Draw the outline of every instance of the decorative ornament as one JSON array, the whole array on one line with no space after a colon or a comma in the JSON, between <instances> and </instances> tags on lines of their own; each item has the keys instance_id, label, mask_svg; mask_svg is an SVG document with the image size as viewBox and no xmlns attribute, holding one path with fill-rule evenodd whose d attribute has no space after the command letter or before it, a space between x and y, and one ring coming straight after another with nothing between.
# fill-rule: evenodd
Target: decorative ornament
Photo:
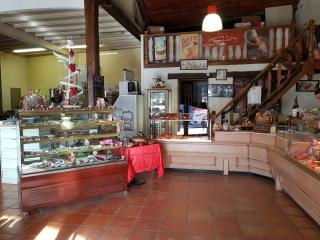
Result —
<instances>
[{"instance_id":1,"label":"decorative ornament","mask_svg":"<svg viewBox=\"0 0 320 240\"><path fill-rule=\"evenodd\" d=\"M69 51L69 55L72 59L75 54L73 50L74 49L70 49Z\"/></svg>"},{"instance_id":2,"label":"decorative ornament","mask_svg":"<svg viewBox=\"0 0 320 240\"><path fill-rule=\"evenodd\" d=\"M75 63L73 62L73 58L75 54L71 47L74 43L70 40L67 40L67 44L60 47L59 49L67 48L68 50L68 56L65 56L56 52L57 51L53 51L53 55L57 56L58 61L64 63L65 65L68 69L68 75L61 79L60 82L61 87L63 90L63 107L66 108L79 108L81 107L78 103L80 99L81 94L83 93L83 89L81 86L74 83L75 81L74 76L75 76L80 73L80 71L77 67Z\"/></svg>"},{"instance_id":3,"label":"decorative ornament","mask_svg":"<svg viewBox=\"0 0 320 240\"><path fill-rule=\"evenodd\" d=\"M154 84L153 88L165 88L166 86L165 87L165 82L162 80L160 76L155 76L157 77L153 78L154 82Z\"/></svg>"}]
</instances>

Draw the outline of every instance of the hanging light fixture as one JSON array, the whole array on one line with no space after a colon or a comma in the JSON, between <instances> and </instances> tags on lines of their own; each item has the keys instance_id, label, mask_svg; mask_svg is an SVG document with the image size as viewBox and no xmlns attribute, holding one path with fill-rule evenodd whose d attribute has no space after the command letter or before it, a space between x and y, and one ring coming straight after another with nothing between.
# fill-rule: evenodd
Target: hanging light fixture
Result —
<instances>
[{"instance_id":1,"label":"hanging light fixture","mask_svg":"<svg viewBox=\"0 0 320 240\"><path fill-rule=\"evenodd\" d=\"M222 29L222 21L220 17L216 12L216 6L214 5L209 5L208 8L208 13L205 17L202 24L202 31L207 32L211 32L218 31Z\"/></svg>"}]
</instances>

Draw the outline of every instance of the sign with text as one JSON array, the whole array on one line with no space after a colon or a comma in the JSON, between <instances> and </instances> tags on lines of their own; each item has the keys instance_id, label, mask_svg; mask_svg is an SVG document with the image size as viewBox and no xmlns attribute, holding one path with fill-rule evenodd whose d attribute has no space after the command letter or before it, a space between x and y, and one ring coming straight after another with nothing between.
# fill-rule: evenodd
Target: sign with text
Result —
<instances>
[{"instance_id":1,"label":"sign with text","mask_svg":"<svg viewBox=\"0 0 320 240\"><path fill-rule=\"evenodd\" d=\"M202 46L206 48L207 47L213 47L227 45L242 45L243 43L243 31L241 30L234 30L230 31L207 32L203 32L202 35Z\"/></svg>"},{"instance_id":2,"label":"sign with text","mask_svg":"<svg viewBox=\"0 0 320 240\"><path fill-rule=\"evenodd\" d=\"M196 59L198 58L199 48L199 34L181 34L180 37L180 59Z\"/></svg>"}]
</instances>

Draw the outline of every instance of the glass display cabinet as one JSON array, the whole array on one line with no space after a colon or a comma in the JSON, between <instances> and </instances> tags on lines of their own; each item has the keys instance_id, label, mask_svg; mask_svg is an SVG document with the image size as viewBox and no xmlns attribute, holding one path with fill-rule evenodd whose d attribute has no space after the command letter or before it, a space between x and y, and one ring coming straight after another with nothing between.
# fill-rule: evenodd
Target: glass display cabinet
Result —
<instances>
[{"instance_id":1,"label":"glass display cabinet","mask_svg":"<svg viewBox=\"0 0 320 240\"><path fill-rule=\"evenodd\" d=\"M169 91L168 89L160 88L161 89L155 88L151 88L153 89L148 89L148 99L149 119L151 119L157 115L170 112L170 107L169 102L170 104L169 95ZM164 122L158 122L150 121L149 129L151 137L152 136L159 134L158 132L153 132L153 130L157 130L161 129L161 131L168 131L169 127L169 124ZM153 124L157 124L154 127Z\"/></svg>"},{"instance_id":2,"label":"glass display cabinet","mask_svg":"<svg viewBox=\"0 0 320 240\"><path fill-rule=\"evenodd\" d=\"M309 173L317 175L319 178L320 174L320 138L318 135L306 132L296 131L292 130L285 133L286 148L285 150L287 155L301 168Z\"/></svg>"},{"instance_id":3,"label":"glass display cabinet","mask_svg":"<svg viewBox=\"0 0 320 240\"><path fill-rule=\"evenodd\" d=\"M206 140L210 140L208 132L209 127L208 120L208 112L206 109L200 118L199 113L195 114L185 113L161 113L150 118L153 133L155 134L152 137L156 139L169 140L201 140L199 141ZM168 124L169 128L160 127L164 124Z\"/></svg>"},{"instance_id":4,"label":"glass display cabinet","mask_svg":"<svg viewBox=\"0 0 320 240\"><path fill-rule=\"evenodd\" d=\"M81 110L54 110L32 111L19 111L20 142L21 144L21 164L18 166L20 174L21 200L23 209L27 211L44 206L56 205L60 202L65 202L94 196L114 191L126 191L127 181L127 162L120 156L113 153L113 150L121 147L122 143L119 138L121 131L122 125L120 121L114 120L113 113L113 109L94 110L85 109ZM46 196L52 196L56 191L61 199L55 199L53 204ZM39 186L40 179L47 179L44 186ZM36 197L37 201L31 202Z\"/></svg>"}]
</instances>

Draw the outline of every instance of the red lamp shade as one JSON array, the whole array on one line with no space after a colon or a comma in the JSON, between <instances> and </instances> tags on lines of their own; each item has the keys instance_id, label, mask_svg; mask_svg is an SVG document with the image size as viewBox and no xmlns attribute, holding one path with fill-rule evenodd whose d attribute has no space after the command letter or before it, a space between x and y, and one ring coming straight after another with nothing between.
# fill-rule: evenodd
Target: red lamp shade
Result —
<instances>
[{"instance_id":1,"label":"red lamp shade","mask_svg":"<svg viewBox=\"0 0 320 240\"><path fill-rule=\"evenodd\" d=\"M222 29L222 21L220 17L216 12L216 7L215 5L212 5L208 6L208 13L206 16L203 21L202 27L202 31L207 32L211 32L218 31Z\"/></svg>"}]
</instances>

